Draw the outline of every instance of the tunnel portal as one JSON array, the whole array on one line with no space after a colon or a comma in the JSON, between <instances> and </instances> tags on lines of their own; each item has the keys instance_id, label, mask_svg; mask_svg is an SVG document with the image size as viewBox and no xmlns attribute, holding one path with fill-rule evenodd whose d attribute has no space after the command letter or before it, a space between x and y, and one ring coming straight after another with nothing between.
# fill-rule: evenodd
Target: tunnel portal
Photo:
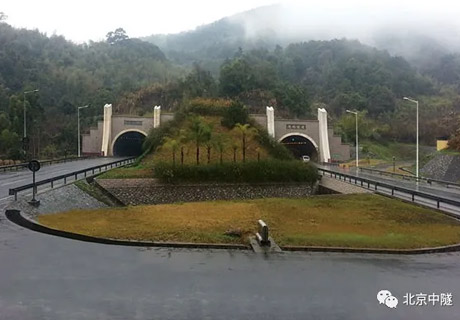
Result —
<instances>
[{"instance_id":1,"label":"tunnel portal","mask_svg":"<svg viewBox=\"0 0 460 320\"><path fill-rule=\"evenodd\" d=\"M307 138L303 136L297 135L291 135L279 141L292 152L297 159L299 159L303 156L306 155L310 157L311 161L318 162L318 152L316 148L312 142Z\"/></svg>"},{"instance_id":2,"label":"tunnel portal","mask_svg":"<svg viewBox=\"0 0 460 320\"><path fill-rule=\"evenodd\" d=\"M125 133L124 133L117 138L114 144L113 151L113 156L138 156L142 154L142 145L145 139L145 135L139 132L135 131L130 131Z\"/></svg>"}]
</instances>

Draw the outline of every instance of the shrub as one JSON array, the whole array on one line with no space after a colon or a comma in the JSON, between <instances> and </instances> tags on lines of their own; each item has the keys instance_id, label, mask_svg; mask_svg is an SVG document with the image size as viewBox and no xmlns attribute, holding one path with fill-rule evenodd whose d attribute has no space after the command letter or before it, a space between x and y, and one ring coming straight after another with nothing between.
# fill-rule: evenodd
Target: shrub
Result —
<instances>
[{"instance_id":1,"label":"shrub","mask_svg":"<svg viewBox=\"0 0 460 320\"><path fill-rule=\"evenodd\" d=\"M317 170L315 166L309 163L304 163L300 161L263 160L259 162L255 161L242 163L231 163L200 165L189 165L175 166L170 163L161 162L156 165L154 171L154 176L163 182L168 183L191 182L216 182L239 183L287 182L306 182L312 184L317 181Z\"/></svg>"},{"instance_id":2,"label":"shrub","mask_svg":"<svg viewBox=\"0 0 460 320\"><path fill-rule=\"evenodd\" d=\"M253 127L257 129L258 133L257 138L259 143L263 147L268 151L269 155L276 159L281 160L294 160L294 155L286 147L277 141L272 137L268 134L267 130L261 126L253 119L249 119L249 124Z\"/></svg>"},{"instance_id":3,"label":"shrub","mask_svg":"<svg viewBox=\"0 0 460 320\"><path fill-rule=\"evenodd\" d=\"M221 99L216 99L196 98L191 100L185 110L192 113L204 116L222 116L225 114L226 110L231 104L231 100Z\"/></svg>"},{"instance_id":4,"label":"shrub","mask_svg":"<svg viewBox=\"0 0 460 320\"><path fill-rule=\"evenodd\" d=\"M163 123L160 127L151 129L143 144L143 148L144 152L141 158L147 154L156 150L160 146L162 145L164 138L172 133L174 129L180 127L183 122L186 118L186 113L180 110L175 113L173 120Z\"/></svg>"},{"instance_id":5,"label":"shrub","mask_svg":"<svg viewBox=\"0 0 460 320\"><path fill-rule=\"evenodd\" d=\"M225 109L222 120L221 124L226 127L230 129L232 128L238 123L243 125L248 123L249 121L249 114L247 108L240 102L236 101L231 103L229 107Z\"/></svg>"}]
</instances>

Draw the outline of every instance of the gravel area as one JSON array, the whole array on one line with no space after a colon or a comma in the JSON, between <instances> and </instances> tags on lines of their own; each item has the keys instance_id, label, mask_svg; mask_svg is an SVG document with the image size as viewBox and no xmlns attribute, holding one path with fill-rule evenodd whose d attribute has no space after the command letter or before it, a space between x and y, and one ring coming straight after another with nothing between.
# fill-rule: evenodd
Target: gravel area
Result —
<instances>
[{"instance_id":1,"label":"gravel area","mask_svg":"<svg viewBox=\"0 0 460 320\"><path fill-rule=\"evenodd\" d=\"M435 179L444 180L454 182L460 181L460 156L456 155L450 155L446 154L444 155L439 155L431 160L421 169L421 173L426 176Z\"/></svg>"},{"instance_id":2,"label":"gravel area","mask_svg":"<svg viewBox=\"0 0 460 320\"><path fill-rule=\"evenodd\" d=\"M303 197L310 196L315 193L315 188L307 184L288 184L284 183L276 184L188 184L174 185L160 184L154 179L98 179L97 183L126 205L161 204L180 202L244 199L251 199L277 197Z\"/></svg>"},{"instance_id":3,"label":"gravel area","mask_svg":"<svg viewBox=\"0 0 460 320\"><path fill-rule=\"evenodd\" d=\"M72 184L53 189L38 194L36 198L40 201L40 205L36 208L30 205L28 202L31 198L31 196L22 196L18 198L18 201L13 201L8 205L8 209L14 209L21 210L21 212L33 218L41 214L48 214L67 211L75 209L102 208L107 206L107 205L97 200L73 184Z\"/></svg>"},{"instance_id":4,"label":"gravel area","mask_svg":"<svg viewBox=\"0 0 460 320\"><path fill-rule=\"evenodd\" d=\"M347 194L368 193L372 193L372 191L349 183L325 176L322 176L320 184L320 191L324 193L332 193Z\"/></svg>"}]
</instances>

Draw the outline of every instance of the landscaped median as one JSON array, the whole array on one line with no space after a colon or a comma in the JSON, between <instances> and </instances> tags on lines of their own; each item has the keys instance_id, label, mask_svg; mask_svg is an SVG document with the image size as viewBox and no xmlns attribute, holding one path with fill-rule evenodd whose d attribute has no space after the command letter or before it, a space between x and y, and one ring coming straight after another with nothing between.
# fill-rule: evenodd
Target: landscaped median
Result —
<instances>
[{"instance_id":1,"label":"landscaped median","mask_svg":"<svg viewBox=\"0 0 460 320\"><path fill-rule=\"evenodd\" d=\"M312 246L358 248L410 249L442 246L460 243L460 222L436 211L419 207L401 201L372 194L360 194L358 195L332 195L293 199L283 199L279 198L239 201L222 201L128 207L92 210L78 210L62 213L38 216L38 222L51 228L95 237L149 241L242 244L248 245L248 236L256 233L257 219L262 219L268 224L272 236L280 246Z\"/></svg>"}]
</instances>

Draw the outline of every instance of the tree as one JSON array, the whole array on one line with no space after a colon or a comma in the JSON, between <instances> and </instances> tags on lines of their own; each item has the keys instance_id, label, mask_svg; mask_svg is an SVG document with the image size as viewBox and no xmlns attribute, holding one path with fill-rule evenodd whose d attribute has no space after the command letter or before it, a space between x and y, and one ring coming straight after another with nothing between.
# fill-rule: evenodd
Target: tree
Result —
<instances>
[{"instance_id":1,"label":"tree","mask_svg":"<svg viewBox=\"0 0 460 320\"><path fill-rule=\"evenodd\" d=\"M230 129L234 127L237 123L244 124L248 123L249 119L249 114L247 109L242 103L238 101L233 101L230 106L226 109L221 122L222 125Z\"/></svg>"},{"instance_id":2,"label":"tree","mask_svg":"<svg viewBox=\"0 0 460 320\"><path fill-rule=\"evenodd\" d=\"M178 140L173 139L169 137L167 137L163 140L165 141L164 145L165 147L170 149L172 153L172 158L173 166L175 166L176 160L176 153L180 145Z\"/></svg>"},{"instance_id":3,"label":"tree","mask_svg":"<svg viewBox=\"0 0 460 320\"><path fill-rule=\"evenodd\" d=\"M242 142L242 154L243 162L245 162L246 158L246 149L247 139L251 137L257 133L257 129L256 129L248 124L244 124L244 125L237 123L235 126L235 130L241 134Z\"/></svg>"},{"instance_id":4,"label":"tree","mask_svg":"<svg viewBox=\"0 0 460 320\"><path fill-rule=\"evenodd\" d=\"M118 28L114 31L110 31L112 32L107 33L106 37L107 39L107 43L112 44L112 45L117 43L128 39L129 38L126 33L126 31L122 28Z\"/></svg>"},{"instance_id":5,"label":"tree","mask_svg":"<svg viewBox=\"0 0 460 320\"><path fill-rule=\"evenodd\" d=\"M454 150L460 151L460 116L458 119L459 128L456 130L455 134L452 135L448 142L449 149L450 148Z\"/></svg>"},{"instance_id":6,"label":"tree","mask_svg":"<svg viewBox=\"0 0 460 320\"><path fill-rule=\"evenodd\" d=\"M8 130L9 129L5 129L1 131L0 136L0 153L8 154L8 155L12 154L16 154L16 150L19 150L19 138L17 134Z\"/></svg>"},{"instance_id":7,"label":"tree","mask_svg":"<svg viewBox=\"0 0 460 320\"><path fill-rule=\"evenodd\" d=\"M0 21L3 21L7 19L7 15L3 12L0 12Z\"/></svg>"},{"instance_id":8,"label":"tree","mask_svg":"<svg viewBox=\"0 0 460 320\"><path fill-rule=\"evenodd\" d=\"M238 58L234 60L222 65L220 73L220 90L222 94L231 97L237 96L237 95L254 87L253 84L252 68L244 58Z\"/></svg>"},{"instance_id":9,"label":"tree","mask_svg":"<svg viewBox=\"0 0 460 320\"><path fill-rule=\"evenodd\" d=\"M184 92L189 98L200 97L213 97L216 93L217 90L216 83L210 72L204 69L198 64L195 63L192 72L190 72L182 83L182 87Z\"/></svg>"},{"instance_id":10,"label":"tree","mask_svg":"<svg viewBox=\"0 0 460 320\"><path fill-rule=\"evenodd\" d=\"M210 140L205 143L207 152L207 164L210 164L211 160L211 150L213 146L213 142L214 141Z\"/></svg>"},{"instance_id":11,"label":"tree","mask_svg":"<svg viewBox=\"0 0 460 320\"><path fill-rule=\"evenodd\" d=\"M233 141L232 143L233 157L233 162L236 163L236 156L238 148L239 147L237 142Z\"/></svg>"},{"instance_id":12,"label":"tree","mask_svg":"<svg viewBox=\"0 0 460 320\"><path fill-rule=\"evenodd\" d=\"M352 142L350 141L355 141L356 135L356 116L353 114L345 113L339 120L337 124L343 136L345 141ZM363 111L358 113L358 128L359 138L366 138L370 137L373 129L377 129L374 123L366 117L367 112Z\"/></svg>"},{"instance_id":13,"label":"tree","mask_svg":"<svg viewBox=\"0 0 460 320\"><path fill-rule=\"evenodd\" d=\"M305 89L298 85L292 85L286 83L279 85L275 92L276 98L281 106L288 109L290 111L297 117L305 115L311 115L310 105L307 93Z\"/></svg>"},{"instance_id":14,"label":"tree","mask_svg":"<svg viewBox=\"0 0 460 320\"><path fill-rule=\"evenodd\" d=\"M195 142L196 152L196 162L198 166L200 163L200 146L206 143L211 140L212 132L212 127L205 123L202 117L197 116L192 119L190 123L188 134L188 140Z\"/></svg>"},{"instance_id":15,"label":"tree","mask_svg":"<svg viewBox=\"0 0 460 320\"><path fill-rule=\"evenodd\" d=\"M214 145L216 149L219 153L220 159L220 164L224 163L223 162L223 153L227 145L228 141L227 135L222 134L217 134L213 140L214 144Z\"/></svg>"}]
</instances>

